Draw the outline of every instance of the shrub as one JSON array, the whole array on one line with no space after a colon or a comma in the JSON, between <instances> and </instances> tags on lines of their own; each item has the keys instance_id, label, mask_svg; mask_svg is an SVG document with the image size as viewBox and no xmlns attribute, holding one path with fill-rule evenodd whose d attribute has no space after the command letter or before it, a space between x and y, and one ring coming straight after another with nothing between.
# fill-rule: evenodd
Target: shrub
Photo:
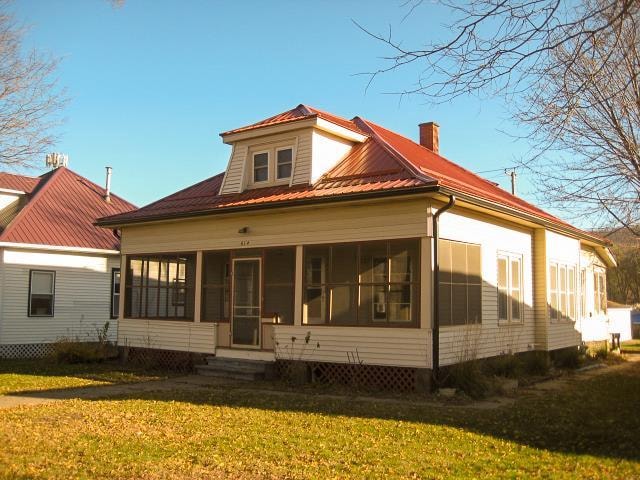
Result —
<instances>
[{"instance_id":1,"label":"shrub","mask_svg":"<svg viewBox=\"0 0 640 480\"><path fill-rule=\"evenodd\" d=\"M510 353L508 354L504 354L488 359L484 361L483 370L488 375L512 378L518 377L521 369L521 362L517 355Z\"/></svg>"},{"instance_id":2,"label":"shrub","mask_svg":"<svg viewBox=\"0 0 640 480\"><path fill-rule=\"evenodd\" d=\"M543 351L524 352L521 357L522 366L523 372L529 375L546 375L551 367L551 361L548 353Z\"/></svg>"},{"instance_id":3,"label":"shrub","mask_svg":"<svg viewBox=\"0 0 640 480\"><path fill-rule=\"evenodd\" d=\"M59 363L67 363L71 364L78 363L89 363L103 361L107 356L106 345L98 342L82 342L72 339L64 338L55 342L53 346L53 358Z\"/></svg>"},{"instance_id":4,"label":"shrub","mask_svg":"<svg viewBox=\"0 0 640 480\"><path fill-rule=\"evenodd\" d=\"M482 370L480 363L475 360L471 360L453 365L448 369L449 379L451 385L462 391L470 397L478 399L486 397L489 392L491 387L491 383Z\"/></svg>"},{"instance_id":5,"label":"shrub","mask_svg":"<svg viewBox=\"0 0 640 480\"><path fill-rule=\"evenodd\" d=\"M560 368L577 369L582 365L586 351L584 347L569 347L552 352L553 364Z\"/></svg>"}]
</instances>

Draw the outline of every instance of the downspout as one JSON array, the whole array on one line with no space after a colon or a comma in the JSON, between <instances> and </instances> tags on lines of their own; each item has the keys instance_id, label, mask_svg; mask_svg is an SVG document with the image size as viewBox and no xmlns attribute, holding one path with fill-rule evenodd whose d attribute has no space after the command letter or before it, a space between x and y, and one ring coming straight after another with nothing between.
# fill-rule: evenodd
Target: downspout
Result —
<instances>
[{"instance_id":1,"label":"downspout","mask_svg":"<svg viewBox=\"0 0 640 480\"><path fill-rule=\"evenodd\" d=\"M450 195L448 203L437 211L432 218L433 223L432 233L434 245L433 250L433 307L432 316L433 320L432 339L432 389L437 391L439 378L439 338L440 328L439 305L439 261L438 252L439 230L439 216L444 213L455 205L456 199L455 195Z\"/></svg>"}]
</instances>

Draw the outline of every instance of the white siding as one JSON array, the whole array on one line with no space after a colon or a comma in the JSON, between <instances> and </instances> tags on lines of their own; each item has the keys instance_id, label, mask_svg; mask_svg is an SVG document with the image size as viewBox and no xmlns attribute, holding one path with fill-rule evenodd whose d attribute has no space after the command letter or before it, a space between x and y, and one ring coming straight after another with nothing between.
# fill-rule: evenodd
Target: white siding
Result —
<instances>
[{"instance_id":1,"label":"white siding","mask_svg":"<svg viewBox=\"0 0 640 480\"><path fill-rule=\"evenodd\" d=\"M584 312L580 310L576 326L581 335L583 341L588 342L595 341L610 340L610 323L608 313L599 313L595 311L595 298L594 271L606 271L606 265L592 249L583 246L580 253L580 270L584 269L586 273L586 285L585 292L581 292L580 297L585 296L586 308ZM626 329L630 329L630 325Z\"/></svg>"},{"instance_id":2,"label":"white siding","mask_svg":"<svg viewBox=\"0 0 640 480\"><path fill-rule=\"evenodd\" d=\"M425 329L346 327L306 326L289 326L277 325L275 329L276 350L277 356L286 359L340 363L349 363L349 355L353 355L365 364L371 365L397 366L423 368L431 368L431 330ZM310 341L308 345L303 340L310 331ZM296 341L292 342L291 337L296 337ZM320 348L314 348L319 342Z\"/></svg>"},{"instance_id":3,"label":"white siding","mask_svg":"<svg viewBox=\"0 0 640 480\"><path fill-rule=\"evenodd\" d=\"M125 347L136 347L205 353L215 353L217 324L196 322L159 320L131 319L121 319L118 334L118 345Z\"/></svg>"},{"instance_id":4,"label":"white siding","mask_svg":"<svg viewBox=\"0 0 640 480\"><path fill-rule=\"evenodd\" d=\"M117 320L110 319L111 285L111 268L119 268L119 256L110 257L74 254L25 251L14 249L3 251L3 265L0 288L2 294L0 312L0 344L51 343L62 337L77 338L81 340L95 340L97 330L102 328L107 321L110 323L109 334L111 340L115 340L117 332ZM31 269L52 270L56 271L54 317L28 317L29 273Z\"/></svg>"},{"instance_id":5,"label":"white siding","mask_svg":"<svg viewBox=\"0 0 640 480\"><path fill-rule=\"evenodd\" d=\"M483 285L482 292L482 321L480 325L440 327L440 361L442 365L448 365L464 360L494 356L504 353L526 351L535 348L535 329L533 309L532 232L493 222L487 218L462 214L457 209L442 215L440 219L440 237L444 239L479 244L481 248ZM523 278L524 322L517 324L498 323L497 302L497 252L505 252L523 256Z\"/></svg>"},{"instance_id":6,"label":"white siding","mask_svg":"<svg viewBox=\"0 0 640 480\"><path fill-rule=\"evenodd\" d=\"M609 334L614 333L619 333L621 342L622 341L632 340L631 321L631 307L623 307L621 308L608 308L609 326Z\"/></svg>"},{"instance_id":7,"label":"white siding","mask_svg":"<svg viewBox=\"0 0 640 480\"><path fill-rule=\"evenodd\" d=\"M312 150L312 158L311 183L315 183L321 176L327 172L346 156L351 149L353 144L347 141L319 130L313 131Z\"/></svg>"},{"instance_id":8,"label":"white siding","mask_svg":"<svg viewBox=\"0 0 640 480\"><path fill-rule=\"evenodd\" d=\"M575 267L577 272L579 272L580 257L580 241L554 232L546 231L546 247L547 257L546 274L548 279L549 271L549 263L553 262ZM574 321L562 320L554 320L550 319L548 325L548 333L547 350L554 350L579 345L581 341L581 336ZM547 295L549 295L548 288L548 281L547 284ZM579 274L576 280L579 283ZM549 296L546 301L549 302Z\"/></svg>"}]
</instances>

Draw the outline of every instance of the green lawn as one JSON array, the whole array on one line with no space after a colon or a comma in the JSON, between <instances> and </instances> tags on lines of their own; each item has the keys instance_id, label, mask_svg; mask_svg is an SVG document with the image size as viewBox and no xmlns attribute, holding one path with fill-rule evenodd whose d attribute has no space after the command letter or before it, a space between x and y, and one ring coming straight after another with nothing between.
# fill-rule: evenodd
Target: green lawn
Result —
<instances>
[{"instance_id":1,"label":"green lawn","mask_svg":"<svg viewBox=\"0 0 640 480\"><path fill-rule=\"evenodd\" d=\"M640 353L640 340L630 340L628 341L622 342L621 346L621 350L626 353Z\"/></svg>"},{"instance_id":2,"label":"green lawn","mask_svg":"<svg viewBox=\"0 0 640 480\"><path fill-rule=\"evenodd\" d=\"M0 395L14 394L24 392L79 387L134 382L154 379L159 377L128 367L111 362L87 364L76 364L70 365L60 364L48 359L39 360L0 360Z\"/></svg>"},{"instance_id":3,"label":"green lawn","mask_svg":"<svg viewBox=\"0 0 640 480\"><path fill-rule=\"evenodd\" d=\"M607 374L579 381L564 391L519 398L514 404L491 410L394 402L267 392L237 386L155 393L102 401L68 400L46 405L0 410L0 478L420 478L640 478L640 414L640 363L630 362Z\"/></svg>"}]
</instances>

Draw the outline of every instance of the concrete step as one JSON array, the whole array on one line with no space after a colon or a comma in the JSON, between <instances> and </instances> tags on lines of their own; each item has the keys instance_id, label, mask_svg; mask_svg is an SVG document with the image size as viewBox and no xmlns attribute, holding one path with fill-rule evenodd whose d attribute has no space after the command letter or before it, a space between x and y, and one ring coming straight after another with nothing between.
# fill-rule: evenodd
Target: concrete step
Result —
<instances>
[{"instance_id":1,"label":"concrete step","mask_svg":"<svg viewBox=\"0 0 640 480\"><path fill-rule=\"evenodd\" d=\"M205 365L198 365L196 368L196 372L200 375L211 377L236 380L253 381L265 379L265 372L248 371L229 369L222 369L217 366Z\"/></svg>"},{"instance_id":2,"label":"concrete step","mask_svg":"<svg viewBox=\"0 0 640 480\"><path fill-rule=\"evenodd\" d=\"M274 374L274 362L255 360L228 358L223 358L211 356L206 358L206 364L196 366L196 370L199 374L213 377L246 380L261 380L267 378L273 378Z\"/></svg>"}]
</instances>

